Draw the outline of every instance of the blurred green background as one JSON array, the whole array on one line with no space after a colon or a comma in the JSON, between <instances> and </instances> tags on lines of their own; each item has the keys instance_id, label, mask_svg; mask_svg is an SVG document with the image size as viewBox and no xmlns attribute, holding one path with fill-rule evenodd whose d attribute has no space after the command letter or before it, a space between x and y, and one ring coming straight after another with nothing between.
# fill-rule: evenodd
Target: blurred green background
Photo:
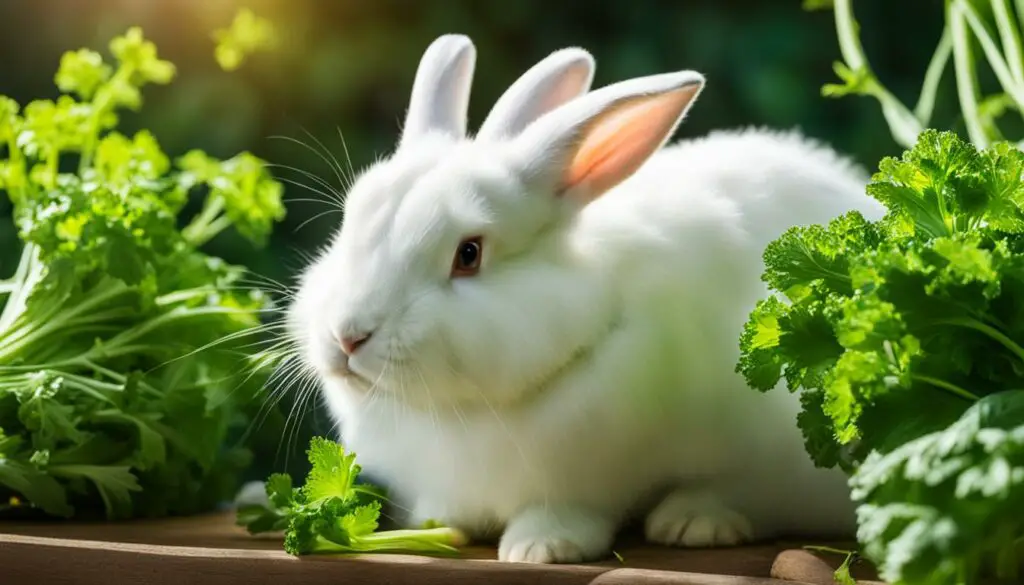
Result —
<instances>
[{"instance_id":1,"label":"blurred green background","mask_svg":"<svg viewBox=\"0 0 1024 585\"><path fill-rule=\"evenodd\" d=\"M509 82L549 52L572 44L588 48L598 60L595 87L634 76L687 68L705 72L709 84L677 136L696 136L716 128L752 125L802 129L806 134L828 142L873 170L880 157L899 153L876 103L865 98L825 99L819 86L835 81L831 68L839 53L831 11L804 12L800 0L515 0L506 2L451 0L0 0L0 92L22 102L56 95L53 79L62 52L87 46L105 52L108 40L136 24L179 69L172 85L148 88L142 112L125 117L125 131L149 127L169 154L177 155L195 147L224 158L246 149L271 162L308 171L338 184L328 166L313 151L282 136L310 143L319 139L347 166L342 136L355 169L388 152L394 141L420 54L434 37L457 31L472 36L479 52L470 108L470 126L475 127ZM922 75L942 28L942 0L887 1L859 0L854 3L865 49L880 80L907 104L914 104ZM256 251L229 233L210 243L210 251L283 283L289 283L303 264L302 253L320 246L340 221L338 213L313 217L329 209L323 202L288 201L288 216L266 249ZM273 21L281 38L277 51L253 55L238 72L223 73L214 62L212 30L226 26L241 6ZM269 456L261 457L256 473L283 466L287 455L300 454L309 433L330 430L324 414L306 411L302 431L287 439L278 420L264 428ZM11 272L18 247L6 200L0 200L0 275ZM322 197L289 185L286 196L290 200ZM956 111L948 98L940 100L938 115L945 118ZM278 170L280 178L310 182L295 171ZM943 84L948 97L952 75Z\"/></svg>"}]
</instances>

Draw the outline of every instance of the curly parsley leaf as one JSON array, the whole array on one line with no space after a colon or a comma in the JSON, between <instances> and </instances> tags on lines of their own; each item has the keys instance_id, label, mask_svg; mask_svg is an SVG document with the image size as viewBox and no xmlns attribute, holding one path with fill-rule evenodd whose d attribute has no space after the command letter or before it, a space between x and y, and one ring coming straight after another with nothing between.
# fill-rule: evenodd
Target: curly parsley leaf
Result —
<instances>
[{"instance_id":1,"label":"curly parsley leaf","mask_svg":"<svg viewBox=\"0 0 1024 585\"><path fill-rule=\"evenodd\" d=\"M766 248L764 279L775 293L755 306L740 337L739 371L756 391L772 390L785 377L789 390L801 393L802 413L797 417L807 450L816 465L846 469L858 487L860 537L868 557L882 566L893 583L932 585L968 581L981 574L1012 574L1016 544L1024 539L1024 526L1009 516L1008 502L1019 506L1016 431L999 425L1013 417L992 414L995 401L1019 400L1006 392L1023 392L1024 370L1024 152L1004 142L980 151L950 132L926 130L911 150L882 161L866 190L889 210L882 220L873 223L852 212L825 225L792 228Z\"/></svg>"},{"instance_id":2,"label":"curly parsley leaf","mask_svg":"<svg viewBox=\"0 0 1024 585\"><path fill-rule=\"evenodd\" d=\"M302 487L293 487L291 478L285 474L272 474L266 482L267 504L239 507L236 522L252 533L284 531L284 550L293 555L349 553L382 553L389 552L449 555L457 553L466 538L457 530L441 526L418 529L377 531L385 493L374 486L358 483L359 465L355 462L355 453L347 453L339 443L320 437L314 437L307 452L311 467Z\"/></svg>"}]
</instances>

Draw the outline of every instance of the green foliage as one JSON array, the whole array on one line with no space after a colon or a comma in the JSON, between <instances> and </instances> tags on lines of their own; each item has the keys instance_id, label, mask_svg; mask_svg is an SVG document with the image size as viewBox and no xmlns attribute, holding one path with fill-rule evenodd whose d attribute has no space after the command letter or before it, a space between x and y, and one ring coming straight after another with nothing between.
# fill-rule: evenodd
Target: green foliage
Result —
<instances>
[{"instance_id":1,"label":"green foliage","mask_svg":"<svg viewBox=\"0 0 1024 585\"><path fill-rule=\"evenodd\" d=\"M827 97L866 96L877 100L889 125L893 138L903 147L910 148L915 144L918 134L928 127L936 128L933 115L940 83L949 63L953 63L960 117L972 142L981 149L1005 140L1000 118L1010 112L1024 113L1024 53L1021 24L1024 19L1024 3L1007 0L950 0L932 5L931 9L940 10L945 24L926 70L916 106L912 111L884 86L871 68L859 38L859 27L852 10L853 0L804 0L805 10L833 8L843 61L835 63L834 71L843 83L823 85L822 94ZM986 63L999 84L999 89L985 93L979 73Z\"/></svg>"},{"instance_id":2,"label":"green foliage","mask_svg":"<svg viewBox=\"0 0 1024 585\"><path fill-rule=\"evenodd\" d=\"M0 188L9 196L23 250L16 274L0 283L0 486L9 501L60 517L102 515L112 519L204 511L231 495L249 452L228 444L229 433L245 422L248 403L264 379L232 353L232 342L257 329L269 299L243 285L244 270L201 252L198 246L231 226L258 246L264 242L275 221L282 217L281 190L260 161L246 152L223 162L194 151L173 165L152 134L144 129L129 137L115 130L120 110L141 108L144 85L170 83L176 70L135 27L109 44L115 62L108 65L98 53L85 49L65 54L54 82L65 93L55 100L35 100L23 108L7 97L0 100ZM204 211L182 230L178 221L191 194L207 187ZM201 158L204 166L200 176L189 162ZM202 348L218 340L226 340L218 350ZM75 173L63 169L77 160Z\"/></svg>"},{"instance_id":3,"label":"green foliage","mask_svg":"<svg viewBox=\"0 0 1024 585\"><path fill-rule=\"evenodd\" d=\"M852 565L859 560L859 554L855 551L849 551L826 546L816 546L804 546L803 549L824 553L838 554L843 556L843 561L833 573L833 579L837 585L857 585L856 579L852 576L851 571Z\"/></svg>"},{"instance_id":4,"label":"green foliage","mask_svg":"<svg viewBox=\"0 0 1024 585\"><path fill-rule=\"evenodd\" d=\"M241 9L231 24L227 29L220 29L214 32L213 37L217 44L215 51L215 56L218 63L224 70L231 71L241 66L248 54L258 51L271 49L275 47L278 41L276 31L271 22L256 15L249 9Z\"/></svg>"},{"instance_id":5,"label":"green foliage","mask_svg":"<svg viewBox=\"0 0 1024 585\"><path fill-rule=\"evenodd\" d=\"M252 533L284 531L284 546L286 551L294 555L348 553L383 553L387 552L448 555L457 553L465 538L459 531L450 528L434 526L413 530L377 531L384 493L374 487L356 483L360 469L353 453L346 453L340 444L320 437L313 437L307 452L311 469L302 487L293 487L291 477L285 474L273 474L266 481L267 505L240 506L236 522Z\"/></svg>"},{"instance_id":6,"label":"green foliage","mask_svg":"<svg viewBox=\"0 0 1024 585\"><path fill-rule=\"evenodd\" d=\"M736 368L756 390L770 391L784 378L790 391L801 391L803 411L798 418L808 452L820 467L840 466L852 473L865 553L893 583L939 585L1016 565L1012 556L1015 540L1024 537L1024 525L1004 511L1024 497L1014 438L1024 431L1024 421L1008 406L1024 399L1024 237L1024 153L1003 142L981 152L952 133L927 129L902 157L883 159L867 190L889 210L882 220L871 223L854 211L823 226L793 227L766 248L764 279L777 294L760 302L749 318L741 339L742 356Z\"/></svg>"},{"instance_id":7,"label":"green foliage","mask_svg":"<svg viewBox=\"0 0 1024 585\"><path fill-rule=\"evenodd\" d=\"M891 583L972 583L979 569L985 569L1007 582L1020 582L1020 540L1024 532L1024 521L1018 513L1024 503L1024 390L1014 390L987 395L971 407L952 425L904 444L887 453L873 452L863 463L861 471L853 476L854 498L867 502L858 510L860 525L858 536L868 556L879 561L882 578Z\"/></svg>"}]
</instances>

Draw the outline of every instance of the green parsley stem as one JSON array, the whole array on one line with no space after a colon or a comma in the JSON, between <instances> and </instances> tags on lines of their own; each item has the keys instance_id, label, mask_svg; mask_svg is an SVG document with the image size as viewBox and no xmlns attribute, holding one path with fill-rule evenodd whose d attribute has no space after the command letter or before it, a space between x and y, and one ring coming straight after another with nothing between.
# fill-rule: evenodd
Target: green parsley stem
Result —
<instances>
[{"instance_id":1,"label":"green parsley stem","mask_svg":"<svg viewBox=\"0 0 1024 585\"><path fill-rule=\"evenodd\" d=\"M1017 343L997 329L982 322L975 319L969 319L957 318L936 321L936 324L945 324L970 328L983 333L995 341L1001 344L1013 353L1024 363L1024 349Z\"/></svg>"},{"instance_id":2,"label":"green parsley stem","mask_svg":"<svg viewBox=\"0 0 1024 585\"><path fill-rule=\"evenodd\" d=\"M1016 9L1017 15L1018 20L1024 22L1024 0L1016 0L1014 4Z\"/></svg>"},{"instance_id":3,"label":"green parsley stem","mask_svg":"<svg viewBox=\"0 0 1024 585\"><path fill-rule=\"evenodd\" d=\"M200 246L204 244L215 237L233 224L232 220L226 216L222 216L210 224L204 232L202 237L194 244Z\"/></svg>"},{"instance_id":4,"label":"green parsley stem","mask_svg":"<svg viewBox=\"0 0 1024 585\"><path fill-rule=\"evenodd\" d=\"M73 389L88 395L100 402L108 403L113 406L117 406L113 400L96 389L94 385L82 383L80 380L69 379L65 374L64 386L68 388ZM120 391L120 388L115 387L115 391Z\"/></svg>"},{"instance_id":5,"label":"green parsley stem","mask_svg":"<svg viewBox=\"0 0 1024 585\"><path fill-rule=\"evenodd\" d=\"M855 72L865 72L869 77L870 91L866 92L875 97L881 105L884 116L896 141L907 148L914 144L922 128L922 124L914 114L878 82L871 71L857 32L857 25L852 8L852 0L834 0L835 23L841 54L848 67Z\"/></svg>"},{"instance_id":6,"label":"green parsley stem","mask_svg":"<svg viewBox=\"0 0 1024 585\"><path fill-rule=\"evenodd\" d=\"M952 55L953 43L948 25L943 28L943 33L927 68L918 101L914 111L914 115L922 125L927 126L930 122L934 109L938 88L947 65Z\"/></svg>"},{"instance_id":7,"label":"green parsley stem","mask_svg":"<svg viewBox=\"0 0 1024 585\"><path fill-rule=\"evenodd\" d=\"M953 41L954 68L957 84L958 95L965 125L971 141L980 149L989 147L989 139L980 115L978 99L978 80L973 58L971 45L964 16L964 4L958 0L953 0L947 4L947 20L950 24Z\"/></svg>"},{"instance_id":8,"label":"green parsley stem","mask_svg":"<svg viewBox=\"0 0 1024 585\"><path fill-rule=\"evenodd\" d=\"M125 283L118 281L110 280L97 286L88 299L78 304L74 308L58 314L57 318L49 318L42 321L43 325L35 329L28 327L26 334L23 330L13 334L9 332L2 332L3 341L0 345L0 363L10 361L14 355L23 350L26 346L66 327L69 320L106 302L129 290Z\"/></svg>"},{"instance_id":9,"label":"green parsley stem","mask_svg":"<svg viewBox=\"0 0 1024 585\"><path fill-rule=\"evenodd\" d=\"M806 545L801 548L813 551L847 556L845 555L857 554L857 551L846 550L824 545Z\"/></svg>"},{"instance_id":10,"label":"green parsley stem","mask_svg":"<svg viewBox=\"0 0 1024 585\"><path fill-rule=\"evenodd\" d=\"M402 551L413 552L429 552L453 554L457 554L457 547L465 543L465 537L458 531L449 527L441 527L430 529L381 531L359 536L357 540L353 538L352 549L370 552Z\"/></svg>"},{"instance_id":11,"label":"green parsley stem","mask_svg":"<svg viewBox=\"0 0 1024 585\"><path fill-rule=\"evenodd\" d=\"M912 375L911 379L918 381L943 389L959 397L972 401L978 401L980 397L955 385L939 379L927 376L919 375Z\"/></svg>"},{"instance_id":12,"label":"green parsley stem","mask_svg":"<svg viewBox=\"0 0 1024 585\"><path fill-rule=\"evenodd\" d=\"M14 276L8 281L14 285L3 311L0 315L0 336L4 336L6 329L24 309L26 291L30 290L38 278L30 279L38 254L38 250L34 244L27 244L23 249Z\"/></svg>"},{"instance_id":13,"label":"green parsley stem","mask_svg":"<svg viewBox=\"0 0 1024 585\"><path fill-rule=\"evenodd\" d=\"M61 151L59 147L53 145L47 152L45 165L46 171L46 187L53 188L56 186L58 176Z\"/></svg>"},{"instance_id":14,"label":"green parsley stem","mask_svg":"<svg viewBox=\"0 0 1024 585\"><path fill-rule=\"evenodd\" d=\"M15 135L11 133L7 142L7 151L9 162L7 169L8 176L5 187L12 202L16 205L23 201L26 181L25 162L21 149L18 147Z\"/></svg>"},{"instance_id":15,"label":"green parsley stem","mask_svg":"<svg viewBox=\"0 0 1024 585\"><path fill-rule=\"evenodd\" d=\"M1008 67L1006 60L1000 51L995 41L991 36L974 7L962 0L954 0L960 3L963 17L978 41L992 69L1003 88L1014 100L1018 106L1024 103L1024 91ZM993 4L1002 4L1004 0L994 0Z\"/></svg>"},{"instance_id":16,"label":"green parsley stem","mask_svg":"<svg viewBox=\"0 0 1024 585\"><path fill-rule=\"evenodd\" d=\"M91 166L93 156L97 147L101 131L100 124L103 116L109 108L114 90L122 87L127 84L135 70L132 66L122 63L118 70L109 81L105 83L97 93L92 104L91 118L89 122L89 131L86 143L82 149L80 158L78 171L80 175Z\"/></svg>"},{"instance_id":17,"label":"green parsley stem","mask_svg":"<svg viewBox=\"0 0 1024 585\"><path fill-rule=\"evenodd\" d=\"M1005 59L1011 70L1013 79L1018 83L1024 83L1024 53L1022 53L1021 40L1018 30L1013 21L1009 4L1009 0L991 0L991 4L1005 53Z\"/></svg>"},{"instance_id":18,"label":"green parsley stem","mask_svg":"<svg viewBox=\"0 0 1024 585\"><path fill-rule=\"evenodd\" d=\"M225 218L219 217L225 206L224 199L218 195L207 199L201 212L182 231L182 235L194 246L199 247L211 239L230 224L229 219L224 226L219 222Z\"/></svg>"},{"instance_id":19,"label":"green parsley stem","mask_svg":"<svg viewBox=\"0 0 1024 585\"><path fill-rule=\"evenodd\" d=\"M139 324L131 329L123 332L108 341L104 349L108 351L100 351L99 354L106 356L112 355L108 350L115 350L120 346L132 342L158 328L184 320L202 316L221 314L225 315L234 314L249 314L247 310L215 306L197 308L179 307Z\"/></svg>"},{"instance_id":20,"label":"green parsley stem","mask_svg":"<svg viewBox=\"0 0 1024 585\"><path fill-rule=\"evenodd\" d=\"M164 306L191 300L214 294L220 294L223 290L212 286L201 287L176 291L157 297L154 302L159 306Z\"/></svg>"}]
</instances>

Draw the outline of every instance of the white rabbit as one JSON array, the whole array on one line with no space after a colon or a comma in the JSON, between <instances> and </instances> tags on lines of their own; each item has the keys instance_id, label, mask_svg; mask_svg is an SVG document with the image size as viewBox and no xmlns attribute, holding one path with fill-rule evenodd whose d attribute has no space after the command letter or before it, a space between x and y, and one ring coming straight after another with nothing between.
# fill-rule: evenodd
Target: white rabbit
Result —
<instances>
[{"instance_id":1,"label":"white rabbit","mask_svg":"<svg viewBox=\"0 0 1024 585\"><path fill-rule=\"evenodd\" d=\"M882 207L864 193L867 175L830 150L792 134L740 130L662 147L702 90L706 79L693 70L643 77L589 91L594 61L582 48L558 51L531 69L502 96L475 138L466 137L466 114L476 50L467 37L447 34L430 45L419 66L399 146L390 157L363 170L350 190L341 229L303 275L288 320L307 364L315 370L343 441L373 480L384 483L412 526L431 518L463 529L474 538L500 537L499 558L506 561L575 562L603 558L623 522L644 518L646 537L653 542L681 546L728 545L785 534L850 535L855 522L844 476L812 466L796 425L797 397L783 390L756 393L734 371L743 322L766 288L760 280L763 248L791 225L825 222L853 208L878 218Z\"/></svg>"}]
</instances>

